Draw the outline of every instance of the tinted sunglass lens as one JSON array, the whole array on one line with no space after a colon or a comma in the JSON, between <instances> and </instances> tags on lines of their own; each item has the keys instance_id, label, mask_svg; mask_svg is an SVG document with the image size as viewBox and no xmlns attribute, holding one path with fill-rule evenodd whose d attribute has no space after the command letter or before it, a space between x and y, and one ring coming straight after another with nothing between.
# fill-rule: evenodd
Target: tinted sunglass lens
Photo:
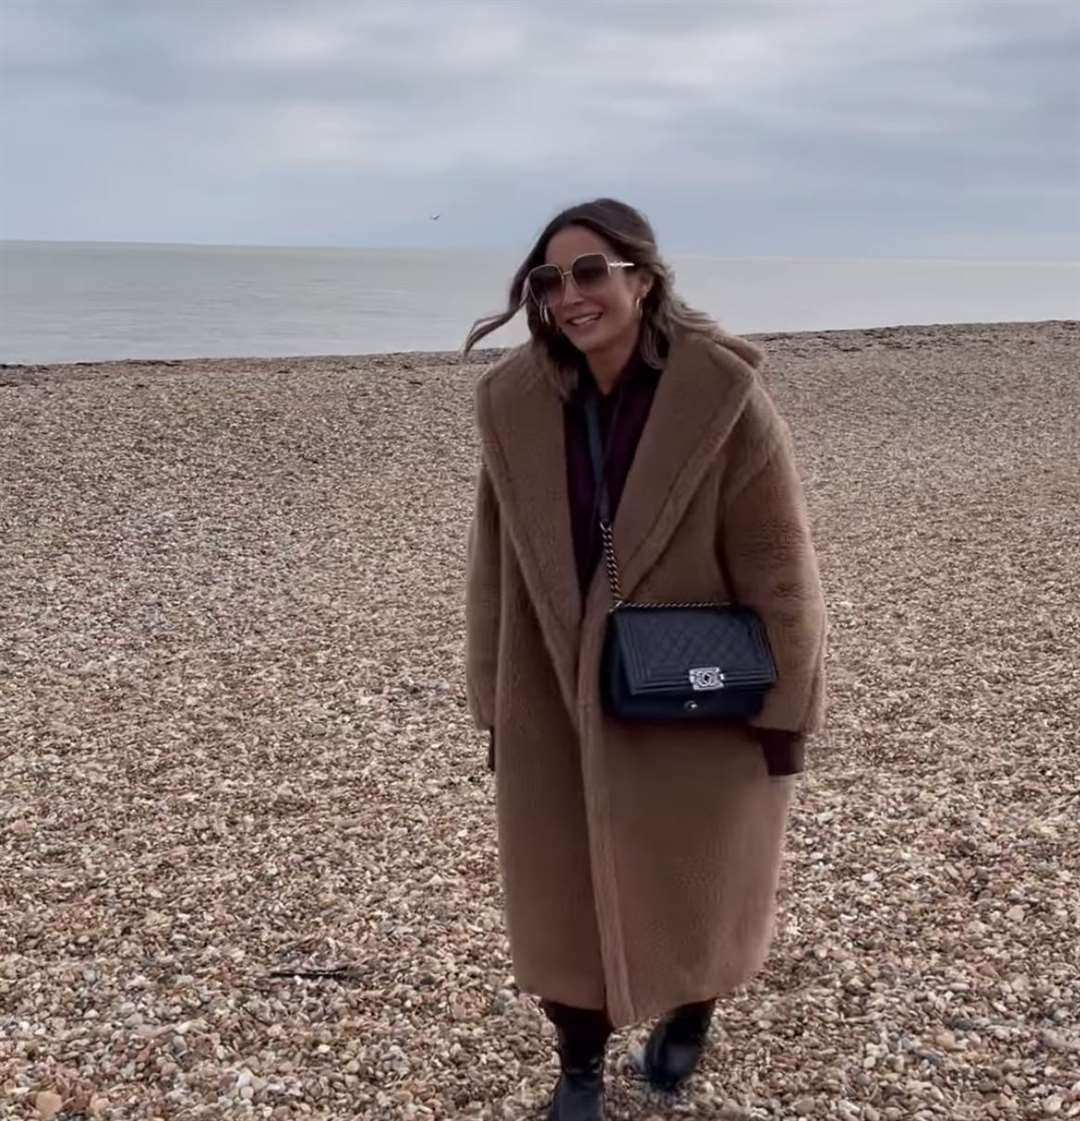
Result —
<instances>
[{"instance_id":1,"label":"tinted sunglass lens","mask_svg":"<svg viewBox=\"0 0 1080 1121\"><path fill-rule=\"evenodd\" d=\"M562 275L557 267L545 265L534 268L529 274L529 289L534 299L539 303L550 303L562 289Z\"/></svg>"},{"instance_id":2,"label":"tinted sunglass lens","mask_svg":"<svg viewBox=\"0 0 1080 1121\"><path fill-rule=\"evenodd\" d=\"M575 260L572 266L572 273L573 279L578 288L583 291L596 288L607 280L610 272L606 258L600 254L588 254Z\"/></svg>"}]
</instances>

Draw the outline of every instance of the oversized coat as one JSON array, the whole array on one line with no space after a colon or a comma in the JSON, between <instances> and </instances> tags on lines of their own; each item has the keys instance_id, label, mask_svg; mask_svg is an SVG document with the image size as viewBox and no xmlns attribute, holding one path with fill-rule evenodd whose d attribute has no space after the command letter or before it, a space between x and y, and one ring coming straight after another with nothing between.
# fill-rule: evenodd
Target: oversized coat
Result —
<instances>
[{"instance_id":1,"label":"oversized coat","mask_svg":"<svg viewBox=\"0 0 1080 1121\"><path fill-rule=\"evenodd\" d=\"M576 1007L606 1009L616 1028L661 1014L681 1004L722 995L750 978L769 948L791 782L769 778L761 746L745 722L622 722L603 713L599 693L600 661L611 595L600 564L582 602L575 566L567 489L563 403L535 343L514 350L481 377L475 394L482 458L468 543L466 667L468 702L477 728L494 729L497 748L496 809L507 924L516 980L521 989ZM674 341L613 524L625 598L658 601L734 600L755 608L764 620L777 664L778 680L754 725L800 732L816 731L822 721L825 613L806 510L789 434L755 369L758 353L748 343L687 333Z\"/></svg>"}]
</instances>

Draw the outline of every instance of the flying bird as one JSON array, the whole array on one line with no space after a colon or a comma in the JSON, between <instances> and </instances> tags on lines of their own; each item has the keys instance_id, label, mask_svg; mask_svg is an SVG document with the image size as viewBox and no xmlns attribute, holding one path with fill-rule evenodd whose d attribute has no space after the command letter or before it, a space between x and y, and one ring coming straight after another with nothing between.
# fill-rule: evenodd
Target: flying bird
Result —
<instances>
[{"instance_id":1,"label":"flying bird","mask_svg":"<svg viewBox=\"0 0 1080 1121\"><path fill-rule=\"evenodd\" d=\"M441 216L441 213L435 213L431 215L431 221L438 221Z\"/></svg>"}]
</instances>

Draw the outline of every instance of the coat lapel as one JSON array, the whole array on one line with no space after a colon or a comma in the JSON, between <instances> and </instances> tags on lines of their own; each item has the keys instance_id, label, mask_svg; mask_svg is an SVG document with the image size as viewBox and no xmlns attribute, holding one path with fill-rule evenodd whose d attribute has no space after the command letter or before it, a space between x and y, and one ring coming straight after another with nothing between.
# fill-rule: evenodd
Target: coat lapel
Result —
<instances>
[{"instance_id":1,"label":"coat lapel","mask_svg":"<svg viewBox=\"0 0 1080 1121\"><path fill-rule=\"evenodd\" d=\"M569 713L576 713L577 632L581 615L581 600L576 571L567 490L563 402L543 374L541 359L527 346L513 352L483 379L477 397L479 427L486 461L499 502L499 508L515 546L523 576L553 660Z\"/></svg>"},{"instance_id":2,"label":"coat lapel","mask_svg":"<svg viewBox=\"0 0 1080 1121\"><path fill-rule=\"evenodd\" d=\"M628 599L662 553L683 516L702 479L741 412L755 380L752 368L740 356L699 336L685 336L676 341L669 356L619 504L614 525L615 552L620 565L622 594ZM739 339L751 360L756 360L755 352Z\"/></svg>"}]
</instances>

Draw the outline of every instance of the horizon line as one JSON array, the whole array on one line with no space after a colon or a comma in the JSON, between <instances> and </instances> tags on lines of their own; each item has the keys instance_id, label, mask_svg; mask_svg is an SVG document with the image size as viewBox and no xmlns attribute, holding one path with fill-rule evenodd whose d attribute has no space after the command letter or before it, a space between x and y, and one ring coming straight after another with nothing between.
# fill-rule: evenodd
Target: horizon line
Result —
<instances>
[{"instance_id":1,"label":"horizon line","mask_svg":"<svg viewBox=\"0 0 1080 1121\"><path fill-rule=\"evenodd\" d=\"M117 246L189 249L296 250L342 252L495 253L515 253L519 251L504 247L432 246L329 244L158 241L154 240L16 238L0 238L0 246L22 245ZM862 262L989 264L1080 265L1080 258L1064 257L1042 258L1027 257L935 256L831 256L776 254L728 254L674 248L666 251L673 257L742 261L771 260L775 261Z\"/></svg>"}]
</instances>

